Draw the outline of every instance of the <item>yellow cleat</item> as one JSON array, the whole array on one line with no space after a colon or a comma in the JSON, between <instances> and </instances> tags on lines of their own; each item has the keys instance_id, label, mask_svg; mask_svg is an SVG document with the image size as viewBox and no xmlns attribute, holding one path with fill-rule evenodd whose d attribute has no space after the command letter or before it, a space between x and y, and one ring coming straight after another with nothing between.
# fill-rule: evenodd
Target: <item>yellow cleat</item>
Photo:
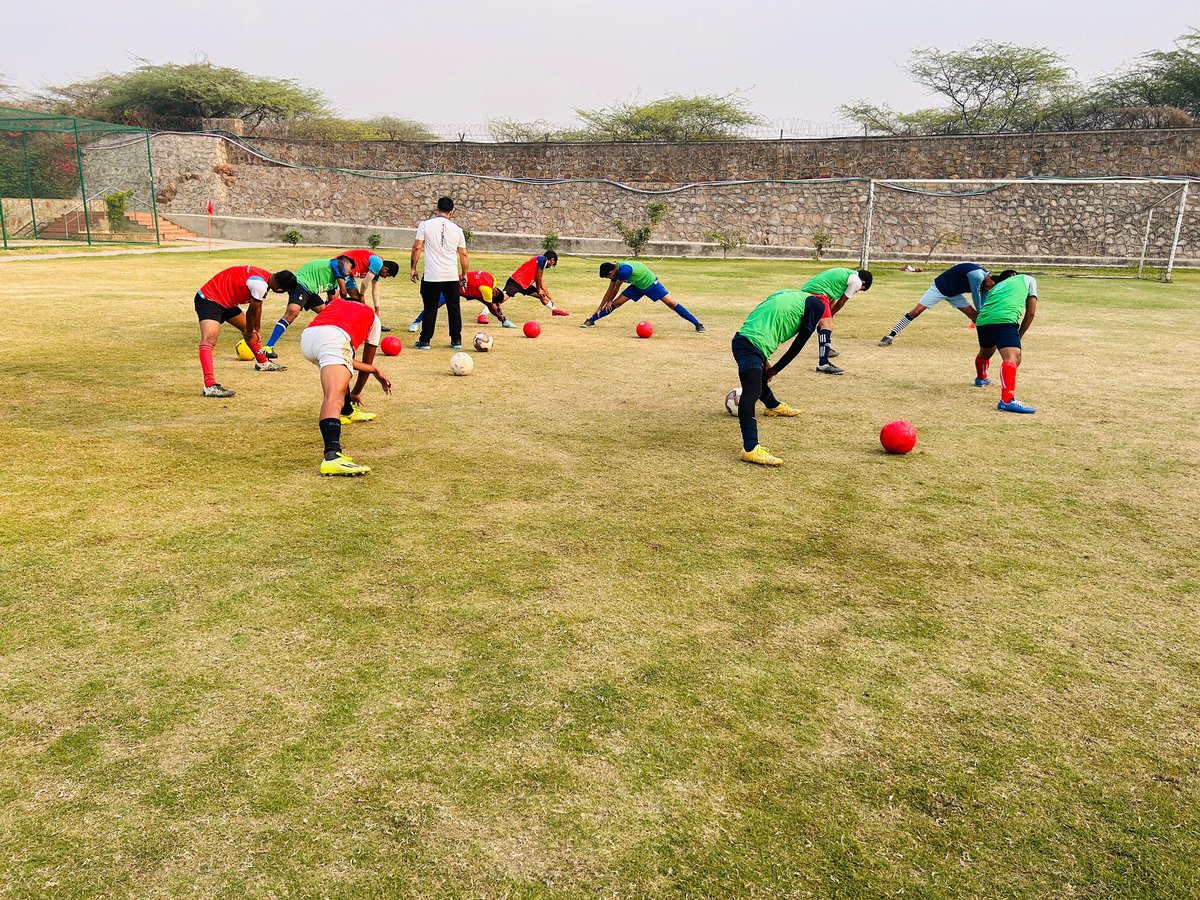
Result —
<instances>
[{"instance_id":1,"label":"yellow cleat","mask_svg":"<svg viewBox=\"0 0 1200 900\"><path fill-rule=\"evenodd\" d=\"M347 476L358 476L368 474L372 469L368 466L356 463L351 459L339 453L333 460L323 460L320 469L320 475Z\"/></svg>"},{"instance_id":2,"label":"yellow cleat","mask_svg":"<svg viewBox=\"0 0 1200 900\"><path fill-rule=\"evenodd\" d=\"M358 422L368 422L377 418L377 414L363 410L357 406L352 406L352 413L349 415L341 415L341 424L346 425Z\"/></svg>"},{"instance_id":3,"label":"yellow cleat","mask_svg":"<svg viewBox=\"0 0 1200 900\"><path fill-rule=\"evenodd\" d=\"M788 404L782 402L774 408L765 408L765 415L768 417L792 417L800 415L800 410L789 406Z\"/></svg>"},{"instance_id":4,"label":"yellow cleat","mask_svg":"<svg viewBox=\"0 0 1200 900\"><path fill-rule=\"evenodd\" d=\"M741 458L745 461L756 464L766 466L779 466L783 464L783 460L770 454L762 445L756 445L754 449L750 451L744 451Z\"/></svg>"}]
</instances>

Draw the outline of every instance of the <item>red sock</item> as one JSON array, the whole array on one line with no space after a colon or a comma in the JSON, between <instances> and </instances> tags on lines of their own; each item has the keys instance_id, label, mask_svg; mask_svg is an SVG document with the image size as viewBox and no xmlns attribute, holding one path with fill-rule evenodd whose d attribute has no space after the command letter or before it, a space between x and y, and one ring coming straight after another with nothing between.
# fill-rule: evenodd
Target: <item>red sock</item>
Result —
<instances>
[{"instance_id":1,"label":"red sock","mask_svg":"<svg viewBox=\"0 0 1200 900\"><path fill-rule=\"evenodd\" d=\"M260 342L257 337L247 343L258 363L263 363L267 362L267 358L261 347Z\"/></svg>"},{"instance_id":2,"label":"red sock","mask_svg":"<svg viewBox=\"0 0 1200 900\"><path fill-rule=\"evenodd\" d=\"M978 379L984 380L988 378L988 371L990 363L990 359L985 359L978 356L975 359L975 366Z\"/></svg>"},{"instance_id":3,"label":"red sock","mask_svg":"<svg viewBox=\"0 0 1200 900\"><path fill-rule=\"evenodd\" d=\"M205 387L209 387L217 383L215 378L213 356L213 348L209 345L205 343L199 343L199 354L204 380Z\"/></svg>"},{"instance_id":4,"label":"red sock","mask_svg":"<svg viewBox=\"0 0 1200 900\"><path fill-rule=\"evenodd\" d=\"M1006 403L1011 402L1015 396L1015 388L1017 373L1017 365L1013 363L1003 362L1001 368L1001 385L1002 389L1001 396L1002 401Z\"/></svg>"}]
</instances>

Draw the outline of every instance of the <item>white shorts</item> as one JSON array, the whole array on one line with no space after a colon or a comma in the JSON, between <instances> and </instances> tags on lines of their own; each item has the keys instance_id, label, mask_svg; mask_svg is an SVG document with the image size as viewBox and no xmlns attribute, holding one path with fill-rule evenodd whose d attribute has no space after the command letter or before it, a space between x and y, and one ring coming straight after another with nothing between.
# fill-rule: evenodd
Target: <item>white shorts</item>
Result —
<instances>
[{"instance_id":1,"label":"white shorts","mask_svg":"<svg viewBox=\"0 0 1200 900\"><path fill-rule=\"evenodd\" d=\"M949 297L942 294L935 285L931 285L919 302L919 305L925 308L930 308L943 301L949 302L955 309L964 309L973 305L970 299L965 295L958 295Z\"/></svg>"},{"instance_id":2,"label":"white shorts","mask_svg":"<svg viewBox=\"0 0 1200 900\"><path fill-rule=\"evenodd\" d=\"M308 326L301 335L300 347L303 355L307 360L321 368L328 366L340 365L344 366L353 373L354 350L348 334L336 325Z\"/></svg>"}]
</instances>

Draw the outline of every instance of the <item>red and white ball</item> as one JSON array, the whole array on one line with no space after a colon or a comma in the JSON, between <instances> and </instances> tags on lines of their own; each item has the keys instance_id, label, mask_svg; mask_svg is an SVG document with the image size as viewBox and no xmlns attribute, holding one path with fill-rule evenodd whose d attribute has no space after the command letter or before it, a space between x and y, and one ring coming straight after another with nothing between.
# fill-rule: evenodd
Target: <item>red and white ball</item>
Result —
<instances>
[{"instance_id":1,"label":"red and white ball","mask_svg":"<svg viewBox=\"0 0 1200 900\"><path fill-rule=\"evenodd\" d=\"M730 416L738 417L738 412L742 391L740 387L730 391L725 398L725 409Z\"/></svg>"},{"instance_id":2,"label":"red and white ball","mask_svg":"<svg viewBox=\"0 0 1200 900\"><path fill-rule=\"evenodd\" d=\"M483 353L489 352L492 348L493 344L493 339L491 335L485 332L479 332L474 336L473 345L476 351Z\"/></svg>"}]
</instances>

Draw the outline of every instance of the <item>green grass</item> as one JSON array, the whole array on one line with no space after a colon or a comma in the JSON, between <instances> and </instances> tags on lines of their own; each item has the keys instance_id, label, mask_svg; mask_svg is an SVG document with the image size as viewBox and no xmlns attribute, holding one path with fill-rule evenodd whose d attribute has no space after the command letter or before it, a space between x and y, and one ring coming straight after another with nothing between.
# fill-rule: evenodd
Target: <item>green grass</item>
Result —
<instances>
[{"instance_id":1,"label":"green grass","mask_svg":"<svg viewBox=\"0 0 1200 900\"><path fill-rule=\"evenodd\" d=\"M537 341L490 326L497 346L466 379L451 378L443 323L432 352L385 360L397 393L368 395L379 421L345 429L347 451L376 468L365 480L319 479L318 376L298 353L298 325L279 346L288 372L262 375L232 357L237 335L222 332L217 376L239 394L228 402L201 399L192 294L214 269L249 257L226 254L0 263L6 301L0 363L0 894L13 897L904 896L1182 897L1200 895L1200 581L1194 339L1200 324L1195 273L1172 285L1040 275L1039 319L1028 338L1018 395L1040 408L1033 418L996 413L996 391L972 389L973 333L952 309L931 310L886 350L873 345L930 280L879 266L875 287L836 319L843 378L815 374L812 347L775 384L802 418L761 421L763 442L787 464L774 472L740 464L738 430L721 405L735 378L728 341L753 303L816 270L813 263L670 260L651 264L711 331L700 337L660 305L628 305L589 333L577 327L604 287L591 263L566 258L547 280L572 317L551 320L533 300L510 301L510 315L543 321ZM918 424L921 443L907 458L880 453L878 427L900 416ZM400 330L419 306L408 281L383 284L385 318ZM317 248L256 252L256 264L298 266ZM502 278L517 258L480 258ZM657 326L652 341L632 337L642 316Z\"/></svg>"}]
</instances>

